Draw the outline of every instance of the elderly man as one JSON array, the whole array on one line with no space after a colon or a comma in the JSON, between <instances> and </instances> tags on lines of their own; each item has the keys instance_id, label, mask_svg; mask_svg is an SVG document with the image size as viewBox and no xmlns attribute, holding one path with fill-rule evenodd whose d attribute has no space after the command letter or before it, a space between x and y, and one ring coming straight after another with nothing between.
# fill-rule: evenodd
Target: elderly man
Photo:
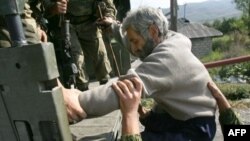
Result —
<instances>
[{"instance_id":1,"label":"elderly man","mask_svg":"<svg viewBox=\"0 0 250 141\"><path fill-rule=\"evenodd\" d=\"M181 34L173 32L168 30L168 22L161 10L148 7L145 7L128 13L122 24L122 30L124 34L129 42L129 49L132 54L140 58L142 62L137 68L129 70L128 74L138 77L143 82L143 89L142 96L151 97L156 101L156 105L147 117L141 120L146 129L141 133L143 141L152 140L169 140L173 141L196 140L209 141L213 139L216 129L214 113L215 115L216 103L207 88L207 84L211 79L205 67L191 52L191 42L188 38ZM65 100L68 112L69 119L74 120L78 120L87 116L101 116L119 108L118 104L117 96L111 86L111 82L103 86L84 92L75 91L63 88Z\"/></svg>"}]
</instances>

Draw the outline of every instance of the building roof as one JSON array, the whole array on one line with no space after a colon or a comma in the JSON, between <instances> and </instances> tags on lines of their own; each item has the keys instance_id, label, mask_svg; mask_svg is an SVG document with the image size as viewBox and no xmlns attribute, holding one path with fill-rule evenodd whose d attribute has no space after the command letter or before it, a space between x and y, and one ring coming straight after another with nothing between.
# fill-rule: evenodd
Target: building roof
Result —
<instances>
[{"instance_id":1,"label":"building roof","mask_svg":"<svg viewBox=\"0 0 250 141\"><path fill-rule=\"evenodd\" d=\"M211 37L222 36L223 34L223 33L213 28L211 28L199 23L192 23L187 20L187 19L182 18L177 20L177 31L183 34L189 38L196 38Z\"/></svg>"}]
</instances>

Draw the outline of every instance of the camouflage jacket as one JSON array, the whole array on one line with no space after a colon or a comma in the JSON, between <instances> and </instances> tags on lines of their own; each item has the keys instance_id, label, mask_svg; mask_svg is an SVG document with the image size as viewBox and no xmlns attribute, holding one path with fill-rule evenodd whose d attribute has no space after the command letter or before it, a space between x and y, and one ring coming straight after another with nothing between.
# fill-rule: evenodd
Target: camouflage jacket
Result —
<instances>
[{"instance_id":1,"label":"camouflage jacket","mask_svg":"<svg viewBox=\"0 0 250 141\"><path fill-rule=\"evenodd\" d=\"M109 17L113 17L115 19L116 14L116 10L115 6L113 2L113 0L70 0L68 4L68 13L74 16L93 16L98 17L100 16L98 10L98 4L102 4L101 9L103 16Z\"/></svg>"},{"instance_id":2,"label":"camouflage jacket","mask_svg":"<svg viewBox=\"0 0 250 141\"><path fill-rule=\"evenodd\" d=\"M81 16L94 16L98 17L98 8L97 6L99 2L104 3L105 7L103 7L102 12L103 16L112 17L115 19L116 15L116 11L117 13L115 6L113 2L113 0L70 0L68 3L67 9L67 13L70 15L78 17ZM43 0L43 4L45 8L45 12L46 11L47 11L46 9L48 9L55 4L56 1L54 0ZM46 12L46 17L50 17L51 16L47 13Z\"/></svg>"},{"instance_id":3,"label":"camouflage jacket","mask_svg":"<svg viewBox=\"0 0 250 141\"><path fill-rule=\"evenodd\" d=\"M242 122L238 114L231 108L229 109L227 109L221 112L219 116L219 121L222 126L225 125L241 125L242 123Z\"/></svg>"},{"instance_id":4,"label":"camouflage jacket","mask_svg":"<svg viewBox=\"0 0 250 141\"><path fill-rule=\"evenodd\" d=\"M121 137L121 141L142 141L142 139L140 135L136 134L134 135L124 135Z\"/></svg>"}]
</instances>

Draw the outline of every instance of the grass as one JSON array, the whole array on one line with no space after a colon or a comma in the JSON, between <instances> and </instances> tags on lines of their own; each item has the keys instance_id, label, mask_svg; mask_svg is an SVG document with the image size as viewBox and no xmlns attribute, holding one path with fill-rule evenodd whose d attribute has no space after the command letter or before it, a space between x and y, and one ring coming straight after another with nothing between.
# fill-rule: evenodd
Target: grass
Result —
<instances>
[{"instance_id":1,"label":"grass","mask_svg":"<svg viewBox=\"0 0 250 141\"><path fill-rule=\"evenodd\" d=\"M141 100L141 104L144 108L149 109L151 109L154 105L154 100L151 98L146 98Z\"/></svg>"},{"instance_id":2,"label":"grass","mask_svg":"<svg viewBox=\"0 0 250 141\"><path fill-rule=\"evenodd\" d=\"M227 98L228 99L233 101L234 100L239 100L243 99L250 98L250 84L235 84L227 83L223 83L221 84L217 84L220 89L222 92Z\"/></svg>"},{"instance_id":3,"label":"grass","mask_svg":"<svg viewBox=\"0 0 250 141\"><path fill-rule=\"evenodd\" d=\"M201 61L201 62L206 63L214 61L217 61L223 59L223 54L221 52L217 51L214 51L212 52L208 55L202 58Z\"/></svg>"},{"instance_id":4,"label":"grass","mask_svg":"<svg viewBox=\"0 0 250 141\"><path fill-rule=\"evenodd\" d=\"M233 108L246 109L250 108L250 100L236 100L234 101L229 101L229 102Z\"/></svg>"}]
</instances>

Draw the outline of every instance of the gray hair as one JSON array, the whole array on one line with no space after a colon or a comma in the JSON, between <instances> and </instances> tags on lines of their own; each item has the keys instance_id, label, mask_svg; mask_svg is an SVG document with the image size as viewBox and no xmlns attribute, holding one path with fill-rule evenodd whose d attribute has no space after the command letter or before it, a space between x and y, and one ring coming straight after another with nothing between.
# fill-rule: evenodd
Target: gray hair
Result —
<instances>
[{"instance_id":1,"label":"gray hair","mask_svg":"<svg viewBox=\"0 0 250 141\"><path fill-rule=\"evenodd\" d=\"M168 21L166 17L164 15L161 9L157 9L150 7L142 7L140 8L136 9L138 10L128 12L126 17L123 21L122 27L122 31L125 32L128 28L132 28L134 31L143 36L144 39L147 39L149 35L148 32L148 30L149 26L153 24L157 26L159 30L159 36L162 40L163 39L166 37L168 30Z\"/></svg>"}]
</instances>

